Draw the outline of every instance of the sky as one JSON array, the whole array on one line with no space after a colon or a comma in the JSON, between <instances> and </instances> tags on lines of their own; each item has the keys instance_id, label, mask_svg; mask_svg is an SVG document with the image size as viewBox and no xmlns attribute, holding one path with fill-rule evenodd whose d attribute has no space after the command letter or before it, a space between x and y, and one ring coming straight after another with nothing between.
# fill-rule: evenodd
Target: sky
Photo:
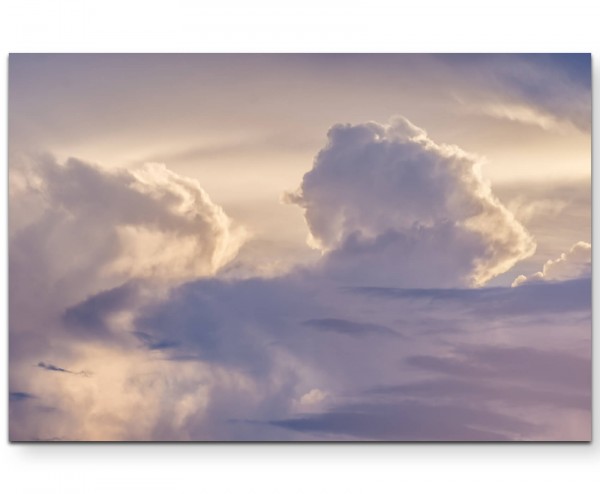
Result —
<instances>
[{"instance_id":1,"label":"sky","mask_svg":"<svg viewBox=\"0 0 600 494\"><path fill-rule=\"evenodd\" d=\"M591 57L585 54L407 55L380 54L174 55L19 55L9 59L9 235L10 439L16 441L440 441L591 440Z\"/></svg>"}]
</instances>

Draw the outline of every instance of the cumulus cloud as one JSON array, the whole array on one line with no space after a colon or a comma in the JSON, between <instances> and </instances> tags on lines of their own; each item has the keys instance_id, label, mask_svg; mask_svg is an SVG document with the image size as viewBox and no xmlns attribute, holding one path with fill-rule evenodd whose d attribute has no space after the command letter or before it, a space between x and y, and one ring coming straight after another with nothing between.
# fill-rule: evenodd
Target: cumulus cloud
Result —
<instances>
[{"instance_id":1,"label":"cumulus cloud","mask_svg":"<svg viewBox=\"0 0 600 494\"><path fill-rule=\"evenodd\" d=\"M100 274L115 278L150 277L175 280L183 280L213 274L234 256L243 238L241 230L234 227L222 208L213 203L197 181L176 174L160 164L148 164L133 170L108 170L72 158L60 165L50 156L35 159L28 167L14 168L11 173L17 175L12 181L20 180L22 186L13 188L11 223L15 227L11 234L11 242L16 248L10 261L19 262L26 257L28 262L43 255L35 249L43 249L53 260L45 264L56 270L54 278L75 276L75 271L94 269ZM35 215L21 211L20 204L35 204ZM25 247L29 249L21 257L18 247ZM34 219L28 223L21 218L22 214Z\"/></svg>"},{"instance_id":2,"label":"cumulus cloud","mask_svg":"<svg viewBox=\"0 0 600 494\"><path fill-rule=\"evenodd\" d=\"M480 160L454 146L440 145L431 140L423 129L417 127L404 118L398 117L385 126L375 122L353 125L335 125L328 133L329 143L317 155L312 170L305 175L297 193L288 194L287 199L303 208L310 233L310 242L324 251L331 275L348 280L353 277L376 283L410 286L430 286L479 285L511 268L516 262L531 255L535 248L534 241L510 211L500 203L480 174Z\"/></svg>"},{"instance_id":3,"label":"cumulus cloud","mask_svg":"<svg viewBox=\"0 0 600 494\"><path fill-rule=\"evenodd\" d=\"M534 242L477 173L478 160L455 148L433 143L422 130L402 118L388 125L334 126L329 142L291 200L304 208L313 241L325 253L319 262L275 277L235 279L220 272L241 241L239 232L196 183L154 165L137 171L107 170L73 160L61 165L47 158L32 171L21 175L11 208L11 365L10 388L17 393L11 402L10 439L60 438L68 440L445 440L588 439L590 434L589 343L590 335L589 278L511 287L471 288L464 285L483 283L532 251ZM74 378L69 369L92 369L89 379ZM536 389L535 400L525 390Z\"/></svg>"},{"instance_id":4,"label":"cumulus cloud","mask_svg":"<svg viewBox=\"0 0 600 494\"><path fill-rule=\"evenodd\" d=\"M141 340L130 334L131 320L140 304L164 295L170 287L182 281L213 275L234 256L244 237L243 231L234 225L222 208L213 203L197 181L177 175L161 165L148 165L132 170L108 169L73 159L61 164L48 155L11 164L9 252L11 386L20 389L44 380L43 375L65 376L72 374L91 376L91 372L70 370L91 367L79 358L92 346L116 345L133 351ZM150 342L150 346L163 346L165 342ZM69 378L61 386L75 386ZM33 372L33 367L54 372ZM108 361L112 352L105 350ZM61 366L47 363L61 361Z\"/></svg>"},{"instance_id":5,"label":"cumulus cloud","mask_svg":"<svg viewBox=\"0 0 600 494\"><path fill-rule=\"evenodd\" d=\"M543 265L542 270L535 273L529 276L519 275L514 281L512 285L513 287L528 283L544 281L558 281L591 276L591 244L581 241L574 244L569 251L561 254L558 258L549 260Z\"/></svg>"},{"instance_id":6,"label":"cumulus cloud","mask_svg":"<svg viewBox=\"0 0 600 494\"><path fill-rule=\"evenodd\" d=\"M221 208L213 203L197 181L179 176L161 165L148 165L135 170L107 169L72 159L61 165L49 156L42 156L25 163L18 163L11 167L11 202L9 240L10 246L11 348L16 355L23 351L42 351L57 334L75 328L85 328L87 332L77 331L79 336L107 335L106 320L124 315L140 298L141 288L131 280L144 279L154 284L156 294L171 285L185 280L214 274L234 255L243 238L243 233L235 227ZM25 346L24 339L38 328L44 328L33 341Z\"/></svg>"}]
</instances>

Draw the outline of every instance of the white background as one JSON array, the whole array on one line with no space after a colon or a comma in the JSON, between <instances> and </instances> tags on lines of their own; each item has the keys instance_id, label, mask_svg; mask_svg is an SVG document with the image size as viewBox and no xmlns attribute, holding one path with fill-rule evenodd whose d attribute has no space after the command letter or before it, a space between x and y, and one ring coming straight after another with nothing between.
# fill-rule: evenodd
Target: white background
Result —
<instances>
[{"instance_id":1,"label":"white background","mask_svg":"<svg viewBox=\"0 0 600 494\"><path fill-rule=\"evenodd\" d=\"M398 1L346 1L306 0L296 3L270 0L166 1L3 0L0 12L2 118L0 122L1 154L6 157L6 73L8 52L319 52L323 51L374 52L592 52L595 63L600 56L600 9L598 1L439 1L423 0L408 4ZM596 492L600 483L600 456L598 444L530 444L439 445L421 444L339 445L326 444L248 445L209 444L153 445L9 445L7 437L7 323L2 324L1 351L0 408L3 421L0 449L0 485L3 492L80 493L144 491L149 492L331 492L517 492ZM2 212L0 216L2 292L6 291L6 174L1 172ZM7 321L7 300L3 292L0 301L3 322ZM594 92L598 91L596 62ZM594 128L594 142L598 142L598 129ZM597 291L594 295L594 309L598 301Z\"/></svg>"}]
</instances>

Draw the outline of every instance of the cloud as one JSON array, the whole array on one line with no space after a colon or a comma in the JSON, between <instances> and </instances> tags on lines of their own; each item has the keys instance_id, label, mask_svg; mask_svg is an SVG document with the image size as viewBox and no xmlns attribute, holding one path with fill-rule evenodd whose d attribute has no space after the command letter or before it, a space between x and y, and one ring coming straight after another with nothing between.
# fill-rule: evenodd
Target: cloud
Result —
<instances>
[{"instance_id":1,"label":"cloud","mask_svg":"<svg viewBox=\"0 0 600 494\"><path fill-rule=\"evenodd\" d=\"M511 288L505 287L499 287L472 289L405 289L385 287L359 287L345 288L348 292L375 298L394 300L413 300L422 304L421 308L426 309L429 305L443 306L449 309L467 310L471 313L483 317L491 318L504 317L519 317L525 314L550 314L554 316L564 313L588 311L591 292L591 278L578 278L557 283L541 284L534 286L527 284Z\"/></svg>"},{"instance_id":2,"label":"cloud","mask_svg":"<svg viewBox=\"0 0 600 494\"><path fill-rule=\"evenodd\" d=\"M113 314L131 307L135 302L138 290L137 285L133 282L129 282L117 287L102 291L73 306L66 309L62 315L62 319L67 328L71 328L77 331L80 335L83 333L90 336L106 336L106 333L110 331L108 318Z\"/></svg>"},{"instance_id":3,"label":"cloud","mask_svg":"<svg viewBox=\"0 0 600 494\"><path fill-rule=\"evenodd\" d=\"M565 132L574 127L571 121L567 120L561 120L551 113L547 113L542 110L524 104L496 103L489 103L478 108L480 111L496 118L505 119L525 124L538 126L545 130L555 130L561 132Z\"/></svg>"},{"instance_id":4,"label":"cloud","mask_svg":"<svg viewBox=\"0 0 600 494\"><path fill-rule=\"evenodd\" d=\"M513 382L519 380L525 374L528 380L538 381L538 386L547 386L562 388L570 391L577 390L589 393L591 385L591 362L589 358L577 357L557 351L542 351L526 347L484 346L466 346L455 349L454 355L450 357L438 357L423 355L410 356L407 361L410 365L447 376L466 377L474 379L491 378L497 378Z\"/></svg>"},{"instance_id":5,"label":"cloud","mask_svg":"<svg viewBox=\"0 0 600 494\"><path fill-rule=\"evenodd\" d=\"M328 440L410 441L499 441L511 439L511 435L505 431L521 430L529 434L536 432L537 426L526 421L506 416L496 412L464 406L436 405L428 405L414 400L405 400L395 403L364 403L352 404L336 407L326 412L270 422L273 425L302 432L321 432Z\"/></svg>"},{"instance_id":6,"label":"cloud","mask_svg":"<svg viewBox=\"0 0 600 494\"><path fill-rule=\"evenodd\" d=\"M37 363L37 367L43 369L47 371L64 373L83 376L85 377L89 377L93 374L88 371L80 371L78 372L70 370L51 364L42 361Z\"/></svg>"},{"instance_id":7,"label":"cloud","mask_svg":"<svg viewBox=\"0 0 600 494\"><path fill-rule=\"evenodd\" d=\"M482 57L459 54L433 55L440 62L447 65L453 73L459 68L462 76L480 82L475 85L469 84L465 87L459 84L452 89L462 102L475 102L468 106L470 110L486 114L496 118L512 120L525 124L538 126L543 129L563 131L573 127L588 134L591 126L591 58L589 54L566 54L498 54L492 57L488 55Z\"/></svg>"},{"instance_id":8,"label":"cloud","mask_svg":"<svg viewBox=\"0 0 600 494\"><path fill-rule=\"evenodd\" d=\"M52 364L47 364L43 362L38 362L37 367L50 371L72 373L72 371L56 366Z\"/></svg>"},{"instance_id":9,"label":"cloud","mask_svg":"<svg viewBox=\"0 0 600 494\"><path fill-rule=\"evenodd\" d=\"M312 170L305 174L299 191L287 195L287 200L302 207L311 236L310 242L325 252L325 270L336 279L362 278L365 282L418 287L472 285L480 285L509 269L518 261L531 255L536 247L533 240L523 227L493 194L489 186L480 176L480 160L454 146L438 145L427 136L426 132L399 116L386 126L375 122L353 125L335 125L328 133L328 144L316 157Z\"/></svg>"},{"instance_id":10,"label":"cloud","mask_svg":"<svg viewBox=\"0 0 600 494\"><path fill-rule=\"evenodd\" d=\"M320 331L329 331L352 336L362 336L375 333L376 334L397 337L403 337L400 333L388 327L376 324L367 323L363 323L334 318L324 318L322 319L310 319L303 322L303 325L314 328Z\"/></svg>"},{"instance_id":11,"label":"cloud","mask_svg":"<svg viewBox=\"0 0 600 494\"><path fill-rule=\"evenodd\" d=\"M311 406L319 403L323 401L327 397L327 393L317 388L315 388L304 394L300 399L300 404L304 406Z\"/></svg>"},{"instance_id":12,"label":"cloud","mask_svg":"<svg viewBox=\"0 0 600 494\"><path fill-rule=\"evenodd\" d=\"M149 277L179 281L213 274L233 257L244 237L219 206L215 205L197 181L177 175L161 164L148 164L133 170L116 169L108 170L72 158L60 165L50 156L33 159L29 166L15 167L13 173L21 176L21 188L15 187L12 202L11 224L17 226L11 233L11 243L16 246L10 262L45 261L44 256L53 258L44 267L56 271L44 274L51 277L74 277L78 271L96 270L94 274L124 280L134 277ZM35 204L35 214L20 211L19 204ZM21 255L17 247L29 249ZM27 223L22 217L35 218Z\"/></svg>"},{"instance_id":13,"label":"cloud","mask_svg":"<svg viewBox=\"0 0 600 494\"><path fill-rule=\"evenodd\" d=\"M38 354L36 361L52 346L50 341L65 341L64 331L80 337L107 337L111 320L121 318L124 326L128 314L146 296L160 296L171 286L185 280L212 275L224 266L235 253L243 239L243 232L233 224L221 208L213 203L197 181L177 175L161 165L148 165L134 170L108 169L73 159L61 164L46 155L11 164L11 183L9 284L11 303L11 356Z\"/></svg>"},{"instance_id":14,"label":"cloud","mask_svg":"<svg viewBox=\"0 0 600 494\"><path fill-rule=\"evenodd\" d=\"M556 258L558 253L569 251L572 246L579 241L591 242L591 191L589 179L572 181L517 182L495 185L494 190L515 216L535 238L537 246L535 254L529 258L521 262L511 270L493 281L503 284L511 284L517 275L537 272L547 260Z\"/></svg>"},{"instance_id":15,"label":"cloud","mask_svg":"<svg viewBox=\"0 0 600 494\"><path fill-rule=\"evenodd\" d=\"M20 417L22 425L14 425L19 437L56 435L52 428L61 428L60 437L73 438L77 433L79 420L68 413L69 401L81 398L81 420L86 417L85 382L98 382L118 347L127 352L164 346L164 341L143 342L132 333L131 322L139 306L166 295L170 287L188 279L210 276L226 265L243 240L243 232L233 224L221 208L213 203L197 181L180 176L159 165L148 165L134 170L108 169L73 159L61 164L49 156L37 156L11 163L9 259L11 388L22 389L31 384L33 393L57 411L52 418L38 418L50 429L36 433L32 424L36 412ZM105 357L102 369L82 358L96 347ZM91 379L55 379L60 374L87 376ZM131 376L122 375L112 381L124 385ZM69 369L94 369L93 378L89 372ZM107 385L102 391L110 397L112 392ZM60 366L49 363L60 361Z\"/></svg>"},{"instance_id":16,"label":"cloud","mask_svg":"<svg viewBox=\"0 0 600 494\"><path fill-rule=\"evenodd\" d=\"M24 392L20 392L14 391L16 392L9 392L9 401L12 402L19 402L35 398L35 396L31 394Z\"/></svg>"},{"instance_id":17,"label":"cloud","mask_svg":"<svg viewBox=\"0 0 600 494\"><path fill-rule=\"evenodd\" d=\"M581 241L574 244L569 251L561 254L557 259L549 260L543 265L542 270L535 273L529 276L519 275L513 282L512 286L515 287L527 283L546 281L559 281L576 278L583 278L591 276L591 244Z\"/></svg>"},{"instance_id":18,"label":"cloud","mask_svg":"<svg viewBox=\"0 0 600 494\"><path fill-rule=\"evenodd\" d=\"M167 297L141 303L128 329L108 321L107 327L113 334L124 330L135 344L101 338L75 348L64 368L94 368L91 379L52 379L55 371L19 380L20 370L11 373L12 389L26 389L40 397L41 403L56 410L51 416L33 408L13 421L14 437L45 437L55 435L69 439L238 440L502 440L584 439L589 436L589 396L590 280L569 280L557 283L481 289L394 289L387 287L341 287L324 282L319 272L303 272L270 279L201 279L173 289ZM405 338L392 338L384 328L400 332ZM105 315L105 306L91 304L89 308Z\"/></svg>"},{"instance_id":19,"label":"cloud","mask_svg":"<svg viewBox=\"0 0 600 494\"><path fill-rule=\"evenodd\" d=\"M373 394L378 395L408 397L414 399L419 399L436 396L440 400L447 399L464 401L468 400L472 403L508 403L514 406L536 407L540 405L588 411L591 405L591 397L589 393L585 392L561 389L551 389L494 382L487 379L478 380L441 377L440 378L420 380L407 384L375 388L369 391ZM470 375L471 379L477 375Z\"/></svg>"},{"instance_id":20,"label":"cloud","mask_svg":"<svg viewBox=\"0 0 600 494\"><path fill-rule=\"evenodd\" d=\"M211 427L217 427L221 438L288 438L287 433L299 434L296 439L425 440L498 440L587 438L591 363L585 351L565 347L565 341L584 349L589 342L589 280L574 280L544 285L474 289L394 289L387 287L340 287L323 284L320 273L305 273L265 280L203 280L183 285L168 298L144 309L135 324L150 342L173 338L178 346L160 348L162 355L173 362L204 362L220 372L242 373L258 391L254 401L240 413L240 401L229 396L228 384L211 396ZM576 432L570 432L550 419L579 423ZM327 399L312 403L316 390L327 390ZM446 417L442 424L434 425L436 411ZM372 393L387 396L381 408ZM405 338L390 338L398 329ZM193 434L198 425L189 424L189 434ZM222 425L226 417L236 427ZM286 375L285 383L273 384ZM268 427L282 431L280 436ZM421 326L425 317L427 331Z\"/></svg>"},{"instance_id":21,"label":"cloud","mask_svg":"<svg viewBox=\"0 0 600 494\"><path fill-rule=\"evenodd\" d=\"M555 216L562 212L568 205L565 201L558 199L525 200L523 196L519 196L506 205L515 215L515 217L524 222L530 222L544 216Z\"/></svg>"},{"instance_id":22,"label":"cloud","mask_svg":"<svg viewBox=\"0 0 600 494\"><path fill-rule=\"evenodd\" d=\"M26 390L37 398L12 404L23 409L11 415L11 439L58 437L68 440L479 440L589 438L589 359L591 279L584 278L513 287L467 287L488 280L531 252L533 241L512 215L498 201L476 171L478 161L456 148L434 144L422 130L401 119L387 126L372 124L333 127L328 146L321 151L293 201L304 207L309 228L324 255L319 261L270 278L237 278L223 268L241 240L235 227L195 183L154 165L137 172L104 169L73 160L61 165L47 158L34 173L26 173L11 208L11 389ZM86 368L95 370L89 379L70 379L63 373ZM148 249L146 231L154 232L160 252ZM194 256L187 249L187 242L194 244Z\"/></svg>"}]
</instances>

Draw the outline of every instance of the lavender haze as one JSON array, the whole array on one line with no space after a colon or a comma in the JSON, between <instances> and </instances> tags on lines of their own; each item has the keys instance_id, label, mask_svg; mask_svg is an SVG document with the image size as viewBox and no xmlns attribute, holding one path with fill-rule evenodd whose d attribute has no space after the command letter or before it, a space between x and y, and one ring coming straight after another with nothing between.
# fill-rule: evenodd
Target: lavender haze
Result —
<instances>
[{"instance_id":1,"label":"lavender haze","mask_svg":"<svg viewBox=\"0 0 600 494\"><path fill-rule=\"evenodd\" d=\"M29 55L11 55L9 67L9 243L10 441L591 441L591 59L586 54L360 55Z\"/></svg>"}]
</instances>

